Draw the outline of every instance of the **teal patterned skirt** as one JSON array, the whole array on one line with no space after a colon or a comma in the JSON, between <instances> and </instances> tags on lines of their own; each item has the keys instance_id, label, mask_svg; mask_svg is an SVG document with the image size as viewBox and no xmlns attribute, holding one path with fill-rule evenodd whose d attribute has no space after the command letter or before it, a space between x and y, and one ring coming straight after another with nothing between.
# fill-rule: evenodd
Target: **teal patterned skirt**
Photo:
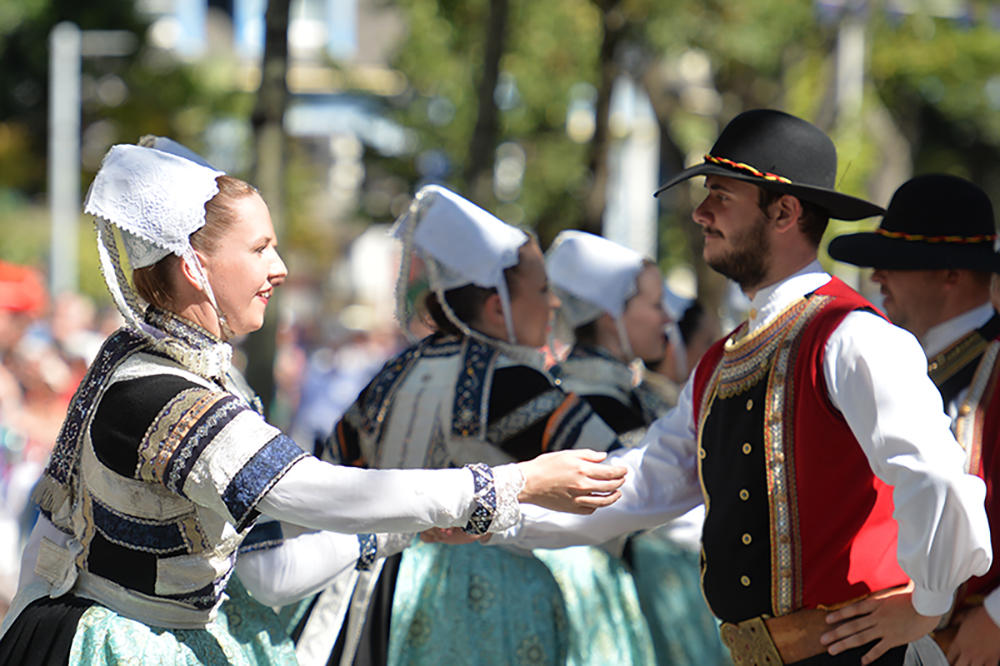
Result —
<instances>
[{"instance_id":1,"label":"teal patterned skirt","mask_svg":"<svg viewBox=\"0 0 1000 666\"><path fill-rule=\"evenodd\" d=\"M659 666L731 666L730 657L719 636L718 623L709 610L701 591L699 555L675 543L657 530L634 538L631 545L634 576L643 610L648 620Z\"/></svg>"},{"instance_id":2,"label":"teal patterned skirt","mask_svg":"<svg viewBox=\"0 0 1000 666\"><path fill-rule=\"evenodd\" d=\"M621 561L598 547L581 546L557 550L535 550L536 556L549 567L562 589L569 620L571 643L568 664L572 666L603 666L608 664L645 666L654 663L654 652L648 625L641 611L635 584L630 573Z\"/></svg>"},{"instance_id":3,"label":"teal patterned skirt","mask_svg":"<svg viewBox=\"0 0 1000 666\"><path fill-rule=\"evenodd\" d=\"M186 630L157 628L126 618L99 604L89 607L79 622L70 653L69 666L267 666L296 666L294 648L272 610L253 600L234 576L227 587L228 599L221 606L215 623L205 629Z\"/></svg>"},{"instance_id":4,"label":"teal patterned skirt","mask_svg":"<svg viewBox=\"0 0 1000 666\"><path fill-rule=\"evenodd\" d=\"M564 607L559 588L548 569L535 558L522 556L497 548L475 544L452 546L419 542L404 552L397 580L392 610L389 666L437 666L443 664L475 664L479 666L545 666L566 664L568 641Z\"/></svg>"}]
</instances>

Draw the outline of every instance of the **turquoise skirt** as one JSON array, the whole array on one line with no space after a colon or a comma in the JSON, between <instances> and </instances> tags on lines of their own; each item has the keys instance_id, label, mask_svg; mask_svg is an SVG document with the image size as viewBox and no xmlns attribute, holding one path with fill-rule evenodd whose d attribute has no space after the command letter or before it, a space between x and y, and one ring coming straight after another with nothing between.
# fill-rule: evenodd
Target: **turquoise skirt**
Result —
<instances>
[{"instance_id":1,"label":"turquoise skirt","mask_svg":"<svg viewBox=\"0 0 1000 666\"><path fill-rule=\"evenodd\" d=\"M566 663L568 643L565 610L559 588L548 569L535 558L517 555L499 548L479 545L451 546L419 542L404 552L397 580L392 610L389 666L432 666L473 663L479 666L522 665L526 666L561 665Z\"/></svg>"},{"instance_id":2,"label":"turquoise skirt","mask_svg":"<svg viewBox=\"0 0 1000 666\"><path fill-rule=\"evenodd\" d=\"M220 606L216 621L206 629L189 630L157 628L126 618L99 604L92 605L83 615L77 626L70 653L69 666L267 666L296 666L294 647L281 626L275 613L251 598L235 576L226 589L230 598Z\"/></svg>"},{"instance_id":3,"label":"turquoise skirt","mask_svg":"<svg viewBox=\"0 0 1000 666\"><path fill-rule=\"evenodd\" d=\"M535 550L536 556L549 567L559 584L565 600L570 629L571 643L568 663L572 666L604 666L608 664L646 666L654 663L654 650L647 623L641 611L635 584L630 573L621 561L600 548L581 546L556 550Z\"/></svg>"},{"instance_id":4,"label":"turquoise skirt","mask_svg":"<svg viewBox=\"0 0 1000 666\"><path fill-rule=\"evenodd\" d=\"M643 610L648 620L659 666L731 666L730 654L721 641L717 621L709 610L701 590L699 558L697 554L673 542L660 533L655 531L632 539L632 552L633 572Z\"/></svg>"}]
</instances>

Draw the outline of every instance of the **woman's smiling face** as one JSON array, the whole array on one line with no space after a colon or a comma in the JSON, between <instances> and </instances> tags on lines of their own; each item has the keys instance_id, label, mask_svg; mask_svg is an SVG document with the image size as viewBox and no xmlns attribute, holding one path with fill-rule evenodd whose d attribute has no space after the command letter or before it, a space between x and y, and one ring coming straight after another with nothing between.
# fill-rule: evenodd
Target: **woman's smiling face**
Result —
<instances>
[{"instance_id":1,"label":"woman's smiling face","mask_svg":"<svg viewBox=\"0 0 1000 666\"><path fill-rule=\"evenodd\" d=\"M235 335L243 335L259 329L263 324L267 304L274 288L283 282L288 271L277 251L277 240L267 206L258 194L237 198L230 204L236 221L222 234L211 253L200 254L219 307Z\"/></svg>"}]
</instances>

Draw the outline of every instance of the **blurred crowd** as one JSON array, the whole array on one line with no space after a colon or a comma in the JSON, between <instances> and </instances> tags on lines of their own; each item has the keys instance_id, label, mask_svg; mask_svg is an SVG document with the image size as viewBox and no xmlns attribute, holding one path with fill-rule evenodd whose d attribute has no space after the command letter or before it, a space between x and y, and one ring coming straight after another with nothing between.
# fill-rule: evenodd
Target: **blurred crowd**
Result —
<instances>
[{"instance_id":1,"label":"blurred crowd","mask_svg":"<svg viewBox=\"0 0 1000 666\"><path fill-rule=\"evenodd\" d=\"M35 516L28 501L32 487L40 476L65 415L68 403L105 337L119 326L120 320L116 311L100 309L87 297L69 293L51 299L40 272L30 267L0 261L0 611L15 592L20 545L31 529Z\"/></svg>"}]
</instances>

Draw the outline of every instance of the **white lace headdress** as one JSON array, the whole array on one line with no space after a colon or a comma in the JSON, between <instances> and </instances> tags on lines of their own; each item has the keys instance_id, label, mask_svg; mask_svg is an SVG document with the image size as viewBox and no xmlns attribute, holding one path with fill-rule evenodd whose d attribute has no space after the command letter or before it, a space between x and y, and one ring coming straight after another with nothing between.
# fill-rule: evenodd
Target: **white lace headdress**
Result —
<instances>
[{"instance_id":1,"label":"white lace headdress","mask_svg":"<svg viewBox=\"0 0 1000 666\"><path fill-rule=\"evenodd\" d=\"M607 312L615 323L623 353L631 360L634 356L622 319L627 303L638 291L637 278L644 268L644 258L639 253L599 236L581 231L570 230L559 233L546 254L546 268L550 281L563 304L559 307L559 316L571 330L595 320Z\"/></svg>"},{"instance_id":2,"label":"white lace headdress","mask_svg":"<svg viewBox=\"0 0 1000 666\"><path fill-rule=\"evenodd\" d=\"M435 293L445 315L466 335L482 338L482 334L472 330L457 317L444 298L445 291L472 284L483 288L496 288L501 300L509 343L516 344L508 289L503 270L518 264L520 247L530 240L528 234L503 222L491 214L455 193L437 185L428 185L419 190L409 208L396 222L391 232L403 242L403 256L397 287L397 316L404 331L409 335L409 326L414 313L406 301L415 266L414 254L426 270L430 289Z\"/></svg>"},{"instance_id":3,"label":"white lace headdress","mask_svg":"<svg viewBox=\"0 0 1000 666\"><path fill-rule=\"evenodd\" d=\"M176 142L159 137L144 137L142 146L124 144L115 146L107 153L86 197L84 209L87 214L94 214L102 273L117 306L130 327L147 335L148 331L142 322L146 304L133 289L124 272L112 225L119 228L129 264L133 270L153 265L171 253L180 257L189 265L219 316L225 334L227 327L202 266L190 243L190 235L205 225L205 204L219 192L216 178L224 173L214 169L194 153Z\"/></svg>"},{"instance_id":4,"label":"white lace headdress","mask_svg":"<svg viewBox=\"0 0 1000 666\"><path fill-rule=\"evenodd\" d=\"M666 333L670 344L674 346L677 371L681 376L686 376L688 369L686 346L679 324L688 308L695 303L694 299L685 298L675 293L664 279L663 288L663 296L662 300L663 306L670 320L666 328Z\"/></svg>"}]
</instances>

